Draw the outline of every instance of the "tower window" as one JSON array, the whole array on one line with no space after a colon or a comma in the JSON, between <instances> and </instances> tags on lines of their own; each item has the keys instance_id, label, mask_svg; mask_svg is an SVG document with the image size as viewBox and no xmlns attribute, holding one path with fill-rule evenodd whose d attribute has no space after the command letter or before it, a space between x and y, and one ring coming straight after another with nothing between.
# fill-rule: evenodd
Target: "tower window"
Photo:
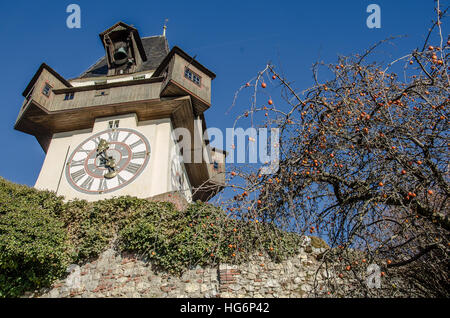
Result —
<instances>
[{"instance_id":1,"label":"tower window","mask_svg":"<svg viewBox=\"0 0 450 318\"><path fill-rule=\"evenodd\" d=\"M119 128L119 120L114 120L116 121L109 121L108 125L110 129Z\"/></svg>"},{"instance_id":2,"label":"tower window","mask_svg":"<svg viewBox=\"0 0 450 318\"><path fill-rule=\"evenodd\" d=\"M72 100L74 97L74 92L70 93L66 93L64 98L65 102L67 100Z\"/></svg>"},{"instance_id":3,"label":"tower window","mask_svg":"<svg viewBox=\"0 0 450 318\"><path fill-rule=\"evenodd\" d=\"M217 161L214 161L213 166L215 170L218 170L219 169L219 165Z\"/></svg>"},{"instance_id":4,"label":"tower window","mask_svg":"<svg viewBox=\"0 0 450 318\"><path fill-rule=\"evenodd\" d=\"M52 87L51 88L50 84L46 83L44 86L43 91L42 89L42 94L48 97L50 96L51 89Z\"/></svg>"},{"instance_id":5,"label":"tower window","mask_svg":"<svg viewBox=\"0 0 450 318\"><path fill-rule=\"evenodd\" d=\"M190 80L196 84L200 86L201 84L201 77L197 74L188 68L186 66L185 70L185 74L184 72L185 79L186 78Z\"/></svg>"},{"instance_id":6,"label":"tower window","mask_svg":"<svg viewBox=\"0 0 450 318\"><path fill-rule=\"evenodd\" d=\"M109 94L109 92L106 88L105 90L97 90L95 93L95 95L96 97L101 96L105 96Z\"/></svg>"}]
</instances>

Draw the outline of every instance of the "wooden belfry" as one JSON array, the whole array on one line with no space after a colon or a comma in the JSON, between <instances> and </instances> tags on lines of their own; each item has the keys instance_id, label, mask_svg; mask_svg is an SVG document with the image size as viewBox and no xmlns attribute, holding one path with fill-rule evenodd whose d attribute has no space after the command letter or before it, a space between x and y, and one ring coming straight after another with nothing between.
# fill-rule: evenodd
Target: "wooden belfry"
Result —
<instances>
[{"instance_id":1,"label":"wooden belfry","mask_svg":"<svg viewBox=\"0 0 450 318\"><path fill-rule=\"evenodd\" d=\"M170 51L165 34L141 38L137 29L120 21L99 35L106 55L78 77L66 80L45 63L41 65L23 93L25 99L15 124L15 129L35 136L46 154L35 188L52 190L68 199L79 198L92 201L122 195L129 195L146 198L167 193L178 192L189 200L207 200L223 188L225 177L225 152L210 147L207 138L201 141L202 162L184 162L181 158L181 151L194 151L193 147L187 150L181 149L174 138L173 130L177 128L186 128L193 135L202 135L206 129L204 113L211 105L211 83L216 75L175 45Z\"/></svg>"}]
</instances>

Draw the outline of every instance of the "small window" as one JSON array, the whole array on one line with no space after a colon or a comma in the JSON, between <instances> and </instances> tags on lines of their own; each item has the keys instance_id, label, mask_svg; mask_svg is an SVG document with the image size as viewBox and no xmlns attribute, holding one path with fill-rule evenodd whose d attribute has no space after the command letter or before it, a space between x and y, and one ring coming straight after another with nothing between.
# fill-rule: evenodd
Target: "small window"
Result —
<instances>
[{"instance_id":1,"label":"small window","mask_svg":"<svg viewBox=\"0 0 450 318\"><path fill-rule=\"evenodd\" d=\"M133 80L140 80L145 79L145 75L140 75L139 76L135 76L134 75Z\"/></svg>"},{"instance_id":2,"label":"small window","mask_svg":"<svg viewBox=\"0 0 450 318\"><path fill-rule=\"evenodd\" d=\"M119 127L119 120L114 120L116 121L109 121L109 123L108 124L110 129L120 128Z\"/></svg>"},{"instance_id":3,"label":"small window","mask_svg":"<svg viewBox=\"0 0 450 318\"><path fill-rule=\"evenodd\" d=\"M219 165L217 161L214 161L213 166L215 170L218 170L219 169Z\"/></svg>"},{"instance_id":4,"label":"small window","mask_svg":"<svg viewBox=\"0 0 450 318\"><path fill-rule=\"evenodd\" d=\"M185 70L185 74L184 72L185 79L186 78L190 80L196 84L200 86L201 84L201 77L197 74L192 71L188 68L186 66Z\"/></svg>"},{"instance_id":5,"label":"small window","mask_svg":"<svg viewBox=\"0 0 450 318\"><path fill-rule=\"evenodd\" d=\"M74 92L70 93L66 93L64 98L65 102L67 100L72 100L74 97Z\"/></svg>"},{"instance_id":6,"label":"small window","mask_svg":"<svg viewBox=\"0 0 450 318\"><path fill-rule=\"evenodd\" d=\"M109 90L105 89L106 90L98 90L95 92L95 96L105 96L109 94Z\"/></svg>"},{"instance_id":7,"label":"small window","mask_svg":"<svg viewBox=\"0 0 450 318\"><path fill-rule=\"evenodd\" d=\"M42 91L43 94L48 97L50 96L51 89L52 87L47 83L46 83Z\"/></svg>"}]
</instances>

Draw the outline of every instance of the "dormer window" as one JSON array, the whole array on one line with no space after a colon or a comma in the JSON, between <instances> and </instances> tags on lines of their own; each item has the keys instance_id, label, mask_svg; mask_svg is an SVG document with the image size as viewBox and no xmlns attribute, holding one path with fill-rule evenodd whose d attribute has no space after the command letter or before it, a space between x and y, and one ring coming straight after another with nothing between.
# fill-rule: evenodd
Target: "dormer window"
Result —
<instances>
[{"instance_id":1,"label":"dormer window","mask_svg":"<svg viewBox=\"0 0 450 318\"><path fill-rule=\"evenodd\" d=\"M66 93L64 99L65 101L69 100L73 100L74 96L74 92L70 93Z\"/></svg>"},{"instance_id":2,"label":"dormer window","mask_svg":"<svg viewBox=\"0 0 450 318\"><path fill-rule=\"evenodd\" d=\"M185 70L185 74L184 72L185 79L186 78L190 80L196 84L200 86L201 84L201 77L197 74L188 68L186 66Z\"/></svg>"},{"instance_id":3,"label":"dormer window","mask_svg":"<svg viewBox=\"0 0 450 318\"><path fill-rule=\"evenodd\" d=\"M119 128L119 120L114 120L116 121L109 121L108 125L110 130L111 129Z\"/></svg>"},{"instance_id":4,"label":"dormer window","mask_svg":"<svg viewBox=\"0 0 450 318\"><path fill-rule=\"evenodd\" d=\"M50 96L50 94L52 87L50 84L47 83L46 82L42 91L42 94L48 97Z\"/></svg>"}]
</instances>

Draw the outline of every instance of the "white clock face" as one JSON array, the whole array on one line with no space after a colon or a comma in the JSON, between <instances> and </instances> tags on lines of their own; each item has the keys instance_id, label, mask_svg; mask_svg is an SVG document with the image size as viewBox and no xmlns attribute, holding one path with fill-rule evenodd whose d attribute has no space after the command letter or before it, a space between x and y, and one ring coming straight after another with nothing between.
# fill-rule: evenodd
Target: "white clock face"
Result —
<instances>
[{"instance_id":1,"label":"white clock face","mask_svg":"<svg viewBox=\"0 0 450 318\"><path fill-rule=\"evenodd\" d=\"M80 144L72 153L68 159L65 171L66 178L70 185L76 190L83 193L92 194L99 194L113 192L126 186L132 182L140 175L147 165L150 158L150 145L147 139L140 133L132 129L120 128L116 128L103 131L92 136ZM106 142L107 148L104 152L99 152L99 144Z\"/></svg>"}]
</instances>

